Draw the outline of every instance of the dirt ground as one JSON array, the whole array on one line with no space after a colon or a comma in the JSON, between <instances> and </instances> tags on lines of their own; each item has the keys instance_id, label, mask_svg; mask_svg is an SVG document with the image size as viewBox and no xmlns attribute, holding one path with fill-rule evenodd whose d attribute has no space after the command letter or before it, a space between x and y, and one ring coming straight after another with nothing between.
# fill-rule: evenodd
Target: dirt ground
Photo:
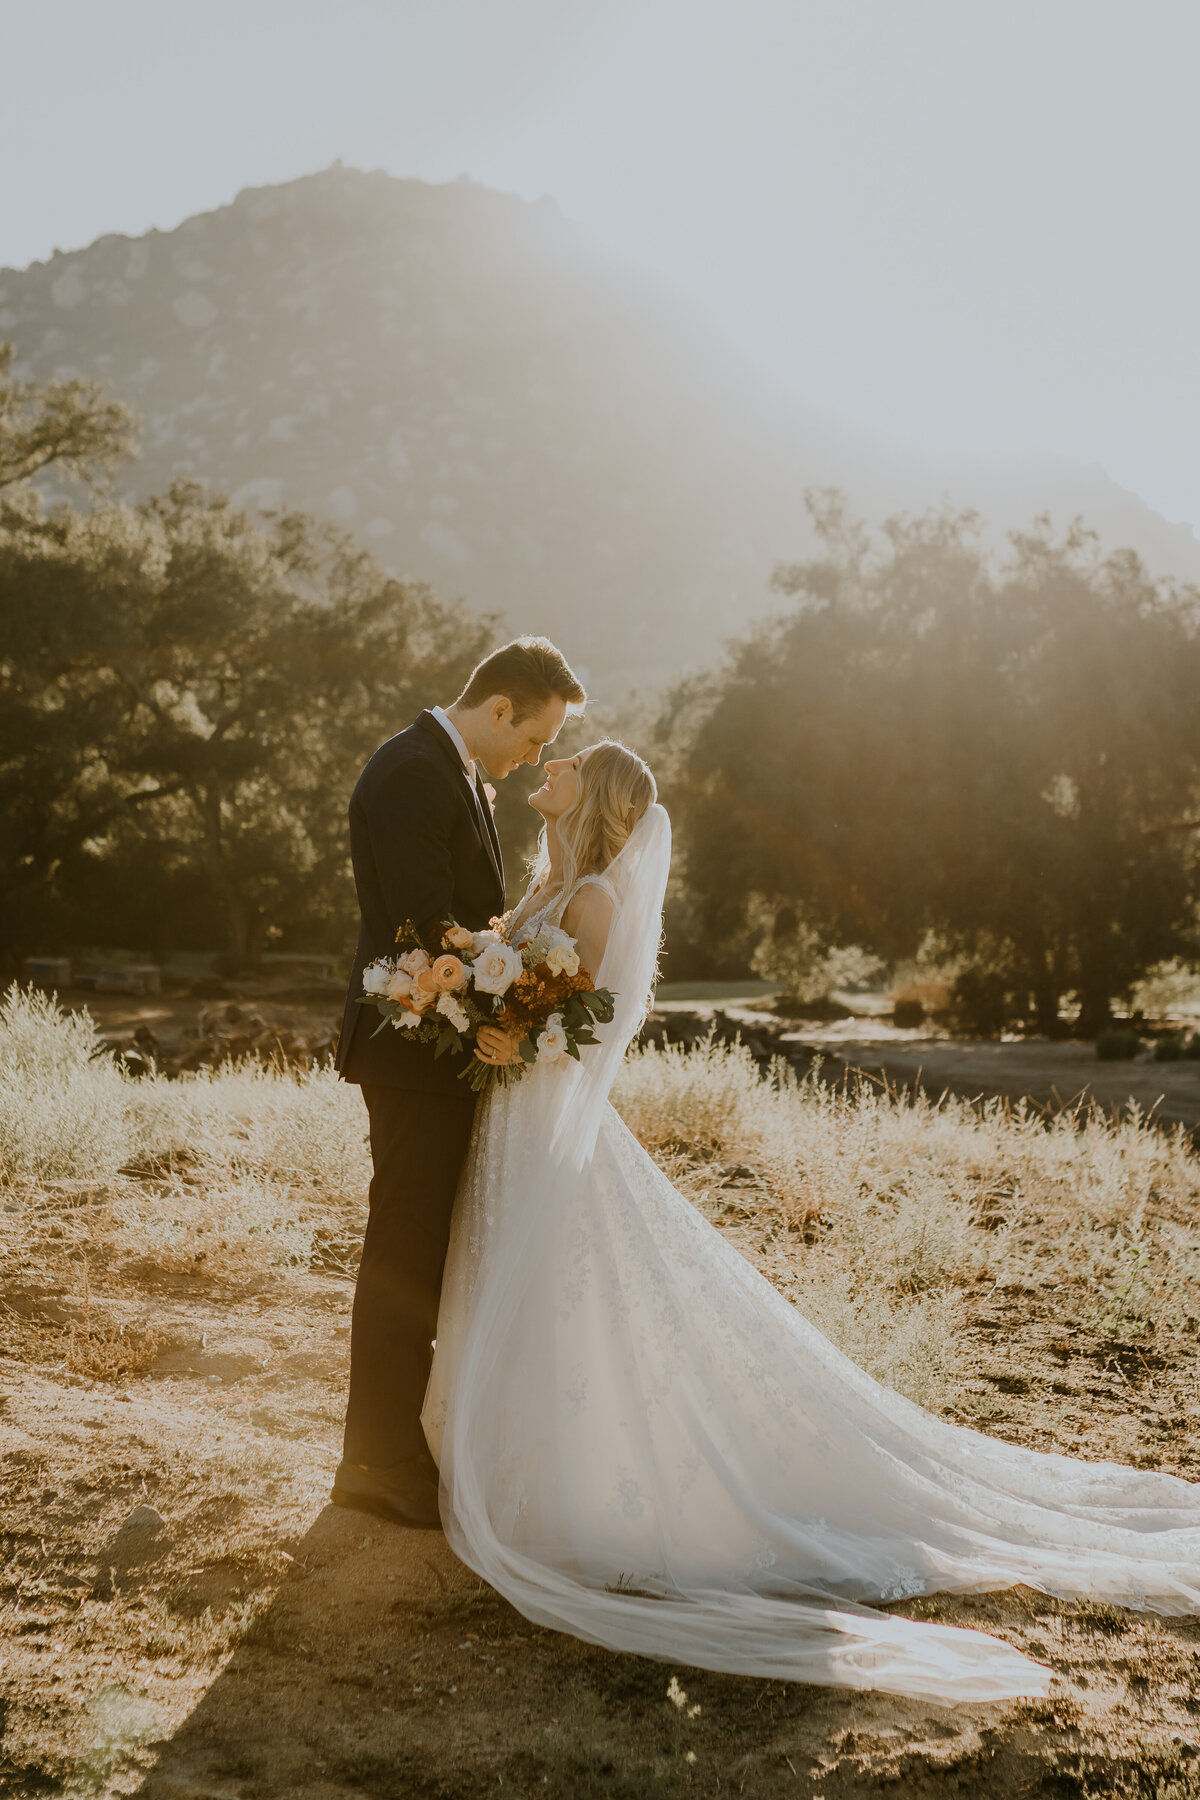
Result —
<instances>
[{"instance_id":1,"label":"dirt ground","mask_svg":"<svg viewBox=\"0 0 1200 1800\"><path fill-rule=\"evenodd\" d=\"M1114 1793L1173 1800L1200 1794L1200 1620L1152 1619L1101 1606L1065 1606L1025 1589L975 1599L910 1601L894 1610L993 1630L1056 1669L1049 1700L952 1709L879 1696L728 1677L611 1654L529 1625L457 1562L439 1533L409 1533L327 1505L346 1382L351 1280L341 1273L293 1271L244 1288L127 1266L81 1294L35 1256L4 1272L0 1313L5 1569L0 1593L1 1795L138 1795L154 1800L337 1800L344 1796L533 1797L744 1795L838 1800L887 1788L899 1794L1067 1797ZM986 1287L972 1300L959 1416L1013 1441L1200 1474L1195 1335L1161 1333L1126 1345L1059 1322L1052 1295ZM102 1381L72 1370L79 1329L103 1306L115 1360Z\"/></svg>"}]
</instances>

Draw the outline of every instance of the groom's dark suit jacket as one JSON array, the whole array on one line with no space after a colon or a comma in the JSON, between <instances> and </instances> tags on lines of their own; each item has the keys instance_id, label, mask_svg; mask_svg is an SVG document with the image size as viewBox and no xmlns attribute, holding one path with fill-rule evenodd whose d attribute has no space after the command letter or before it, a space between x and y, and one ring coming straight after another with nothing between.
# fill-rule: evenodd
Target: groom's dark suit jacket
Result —
<instances>
[{"instance_id":1,"label":"groom's dark suit jacket","mask_svg":"<svg viewBox=\"0 0 1200 1800\"><path fill-rule=\"evenodd\" d=\"M440 930L448 918L477 931L504 908L504 878L499 844L480 778L475 793L457 750L431 713L425 710L412 725L381 746L364 768L352 795L349 811L352 863L361 914L359 941L349 984L336 1066L347 1082L429 1093L465 1093L466 1084L457 1080L467 1058L446 1054L434 1062L431 1045L413 1043L389 1025L373 1037L381 1019L375 1009L356 1006L364 968L375 959L396 954L395 933L407 920L416 925L430 950L440 949Z\"/></svg>"}]
</instances>

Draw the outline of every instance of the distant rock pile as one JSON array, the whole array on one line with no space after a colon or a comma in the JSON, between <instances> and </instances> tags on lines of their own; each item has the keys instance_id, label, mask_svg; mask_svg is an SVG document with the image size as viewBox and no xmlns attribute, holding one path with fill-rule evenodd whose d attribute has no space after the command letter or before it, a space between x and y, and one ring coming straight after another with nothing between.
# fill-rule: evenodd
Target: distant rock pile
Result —
<instances>
[{"instance_id":1,"label":"distant rock pile","mask_svg":"<svg viewBox=\"0 0 1200 1800\"><path fill-rule=\"evenodd\" d=\"M675 1046L690 1050L709 1039L722 1044L742 1043L764 1073L781 1058L799 1075L806 1076L817 1066L817 1078L826 1084L838 1082L846 1072L844 1061L823 1048L788 1037L776 1024L765 1021L750 1023L719 1010L710 1015L689 1011L653 1009L640 1034L639 1043L656 1047Z\"/></svg>"},{"instance_id":2,"label":"distant rock pile","mask_svg":"<svg viewBox=\"0 0 1200 1800\"><path fill-rule=\"evenodd\" d=\"M267 1004L246 1004L228 1000L204 1007L194 1024L184 1024L173 1043L162 1040L148 1027L140 1025L130 1037L109 1041L113 1057L134 1076L156 1073L174 1076L250 1061L283 1069L308 1069L332 1056L336 1043L336 1029L323 1022L286 1020Z\"/></svg>"}]
</instances>

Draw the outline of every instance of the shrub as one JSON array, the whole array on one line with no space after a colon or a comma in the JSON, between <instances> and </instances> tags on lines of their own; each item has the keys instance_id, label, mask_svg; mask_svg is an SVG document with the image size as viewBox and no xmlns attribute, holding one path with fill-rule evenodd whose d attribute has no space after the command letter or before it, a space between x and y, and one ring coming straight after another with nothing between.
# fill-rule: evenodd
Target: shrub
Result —
<instances>
[{"instance_id":1,"label":"shrub","mask_svg":"<svg viewBox=\"0 0 1200 1800\"><path fill-rule=\"evenodd\" d=\"M130 1140L124 1105L131 1084L108 1056L89 1015L64 1013L49 996L13 985L0 1003L0 1181L73 1179L103 1183L113 1178L127 1156Z\"/></svg>"},{"instance_id":2,"label":"shrub","mask_svg":"<svg viewBox=\"0 0 1200 1800\"><path fill-rule=\"evenodd\" d=\"M150 1369L164 1342L154 1330L133 1324L127 1325L98 1314L90 1314L83 1322L70 1328L65 1358L66 1367L73 1372L103 1382L120 1382Z\"/></svg>"},{"instance_id":3,"label":"shrub","mask_svg":"<svg viewBox=\"0 0 1200 1800\"><path fill-rule=\"evenodd\" d=\"M755 923L766 931L751 961L755 972L768 980L778 980L792 999L804 1004L828 999L834 990L863 988L880 975L884 966L878 957L854 945L831 947L790 905L774 914L761 903L753 909Z\"/></svg>"},{"instance_id":4,"label":"shrub","mask_svg":"<svg viewBox=\"0 0 1200 1800\"><path fill-rule=\"evenodd\" d=\"M1151 1017L1167 1017L1200 1005L1200 969L1177 958L1154 966L1132 989L1132 1005L1140 1012Z\"/></svg>"},{"instance_id":5,"label":"shrub","mask_svg":"<svg viewBox=\"0 0 1200 1800\"><path fill-rule=\"evenodd\" d=\"M1099 1060L1112 1061L1134 1059L1142 1047L1142 1039L1132 1028L1112 1026L1101 1030L1096 1037L1096 1055Z\"/></svg>"}]
</instances>

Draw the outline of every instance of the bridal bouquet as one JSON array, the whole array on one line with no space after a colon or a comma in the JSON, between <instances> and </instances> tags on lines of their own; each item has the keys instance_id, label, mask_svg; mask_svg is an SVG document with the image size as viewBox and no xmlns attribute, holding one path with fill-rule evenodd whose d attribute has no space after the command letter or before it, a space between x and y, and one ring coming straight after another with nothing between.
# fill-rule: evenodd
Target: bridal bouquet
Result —
<instances>
[{"instance_id":1,"label":"bridal bouquet","mask_svg":"<svg viewBox=\"0 0 1200 1800\"><path fill-rule=\"evenodd\" d=\"M382 1016L377 1032L388 1025L434 1047L434 1057L469 1046L481 1024L494 1024L518 1039L519 1057L502 1066L488 1066L474 1058L461 1075L477 1093L495 1084L507 1086L522 1078L530 1066L570 1056L578 1060L580 1046L599 1043L592 1026L612 1021L614 997L605 990L595 990L590 974L581 967L574 939L557 927L544 926L520 945L508 941L506 916L492 920L489 930L474 933L450 920L443 929L441 955L431 956L411 923L397 932L397 944L405 946L397 956L378 960L365 968L359 1005L374 1007Z\"/></svg>"}]
</instances>

